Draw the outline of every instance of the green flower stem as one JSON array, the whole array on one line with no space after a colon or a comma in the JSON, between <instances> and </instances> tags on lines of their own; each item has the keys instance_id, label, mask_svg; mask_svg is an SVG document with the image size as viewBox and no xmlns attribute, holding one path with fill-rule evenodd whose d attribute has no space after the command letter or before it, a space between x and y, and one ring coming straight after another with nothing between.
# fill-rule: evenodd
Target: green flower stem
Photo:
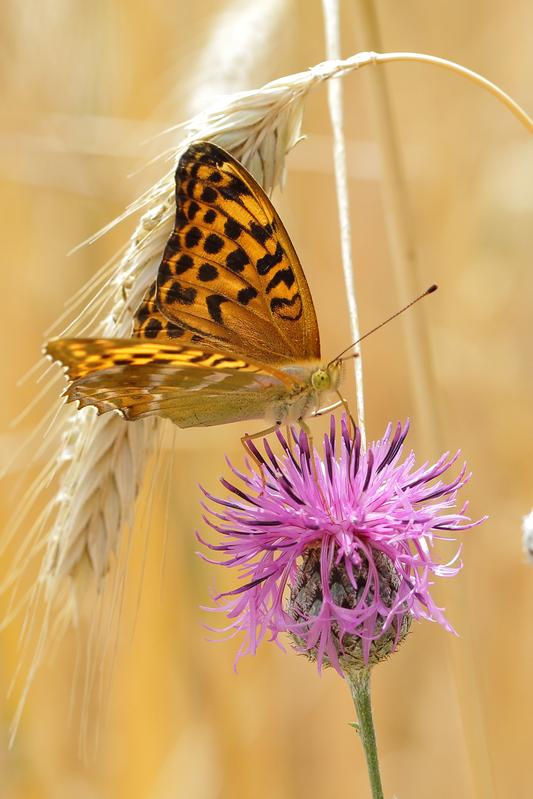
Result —
<instances>
[{"instance_id":1,"label":"green flower stem","mask_svg":"<svg viewBox=\"0 0 533 799\"><path fill-rule=\"evenodd\" d=\"M383 799L383 791L381 781L375 733L372 716L370 689L370 668L344 672L350 689L356 710L358 722L358 730L364 749L372 794L372 799Z\"/></svg>"}]
</instances>

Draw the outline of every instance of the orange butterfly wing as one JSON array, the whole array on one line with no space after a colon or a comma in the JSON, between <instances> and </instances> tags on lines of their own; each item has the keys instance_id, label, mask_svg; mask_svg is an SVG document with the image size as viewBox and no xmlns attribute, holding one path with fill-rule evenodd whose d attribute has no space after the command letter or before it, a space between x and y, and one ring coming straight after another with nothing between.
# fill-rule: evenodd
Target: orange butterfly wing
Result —
<instances>
[{"instance_id":1,"label":"orange butterfly wing","mask_svg":"<svg viewBox=\"0 0 533 799\"><path fill-rule=\"evenodd\" d=\"M162 317L170 324L194 333L194 341L252 358L263 363L282 363L320 358L319 334L313 303L302 268L283 224L265 193L244 167L225 151L210 142L200 142L190 146L181 158L176 173L176 198L177 208L175 228L167 244L157 278L156 306Z\"/></svg>"},{"instance_id":2,"label":"orange butterfly wing","mask_svg":"<svg viewBox=\"0 0 533 799\"><path fill-rule=\"evenodd\" d=\"M101 413L118 409L128 421L155 415L169 419L182 427L205 426L262 417L269 402L274 402L286 393L290 378L274 369L264 369L224 355L162 342L137 339L55 339L47 344L46 353L65 366L69 381L65 394L68 402L77 401L80 407L93 406Z\"/></svg>"},{"instance_id":3,"label":"orange butterfly wing","mask_svg":"<svg viewBox=\"0 0 533 799\"><path fill-rule=\"evenodd\" d=\"M190 331L166 318L159 309L156 299L157 287L155 280L147 291L138 309L134 319L133 335L142 339L167 341L183 346L194 342L194 334Z\"/></svg>"},{"instance_id":4,"label":"orange butterfly wing","mask_svg":"<svg viewBox=\"0 0 533 799\"><path fill-rule=\"evenodd\" d=\"M155 415L168 417L181 426L199 426L263 417L267 406L295 388L298 380L275 366L318 359L320 355L319 335L314 308L305 277L286 231L270 201L251 175L230 155L211 143L201 142L190 147L181 158L176 173L177 223L166 247L156 282L150 287L134 319L133 339L59 339L49 342L45 352L64 364L70 382L65 393L68 401L78 401L80 406L94 405L100 413L118 408L128 420Z\"/></svg>"}]
</instances>

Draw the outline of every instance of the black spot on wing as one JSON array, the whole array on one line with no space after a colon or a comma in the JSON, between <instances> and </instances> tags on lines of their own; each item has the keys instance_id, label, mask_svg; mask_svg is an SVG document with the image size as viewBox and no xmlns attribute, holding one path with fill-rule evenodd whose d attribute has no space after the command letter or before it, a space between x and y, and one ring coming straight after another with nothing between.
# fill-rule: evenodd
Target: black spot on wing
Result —
<instances>
[{"instance_id":1,"label":"black spot on wing","mask_svg":"<svg viewBox=\"0 0 533 799\"><path fill-rule=\"evenodd\" d=\"M236 273L242 272L247 264L249 263L249 259L246 253L241 248L237 248L237 249L229 253L227 257L225 262L227 267L232 271Z\"/></svg>"},{"instance_id":2,"label":"black spot on wing","mask_svg":"<svg viewBox=\"0 0 533 799\"><path fill-rule=\"evenodd\" d=\"M144 330L144 336L148 338L156 338L158 334L162 329L162 325L160 321L156 319L151 319L146 326Z\"/></svg>"},{"instance_id":3,"label":"black spot on wing","mask_svg":"<svg viewBox=\"0 0 533 799\"><path fill-rule=\"evenodd\" d=\"M188 175L188 170L185 165L185 164L181 158L175 171L175 180L176 184L178 184L185 179Z\"/></svg>"},{"instance_id":4,"label":"black spot on wing","mask_svg":"<svg viewBox=\"0 0 533 799\"><path fill-rule=\"evenodd\" d=\"M224 246L224 240L219 236L211 232L207 237L204 242L203 246L205 251L210 254L215 254L219 252Z\"/></svg>"},{"instance_id":5,"label":"black spot on wing","mask_svg":"<svg viewBox=\"0 0 533 799\"><path fill-rule=\"evenodd\" d=\"M207 263L203 263L200 267L198 271L198 279L203 282L209 282L217 278L219 273L217 269L214 265Z\"/></svg>"},{"instance_id":6,"label":"black spot on wing","mask_svg":"<svg viewBox=\"0 0 533 799\"><path fill-rule=\"evenodd\" d=\"M210 181L215 183L219 183L222 179L222 175L218 170L214 170L214 171L210 173L209 178Z\"/></svg>"},{"instance_id":7,"label":"black spot on wing","mask_svg":"<svg viewBox=\"0 0 533 799\"><path fill-rule=\"evenodd\" d=\"M218 195L217 190L209 186L205 186L202 192L201 197L201 201L208 203L212 203L216 201Z\"/></svg>"},{"instance_id":8,"label":"black spot on wing","mask_svg":"<svg viewBox=\"0 0 533 799\"><path fill-rule=\"evenodd\" d=\"M194 226L189 229L185 235L185 244L188 249L194 249L198 244L202 237L202 234L199 228Z\"/></svg>"},{"instance_id":9,"label":"black spot on wing","mask_svg":"<svg viewBox=\"0 0 533 799\"><path fill-rule=\"evenodd\" d=\"M194 263L193 258L189 255L184 253L180 255L176 262L175 267L175 274L178 275L184 274L186 272L192 267Z\"/></svg>"},{"instance_id":10,"label":"black spot on wing","mask_svg":"<svg viewBox=\"0 0 533 799\"><path fill-rule=\"evenodd\" d=\"M224 231L225 235L232 239L237 239L241 233L242 229L240 225L236 220L231 217L228 217L225 222L224 227Z\"/></svg>"},{"instance_id":11,"label":"black spot on wing","mask_svg":"<svg viewBox=\"0 0 533 799\"><path fill-rule=\"evenodd\" d=\"M247 305L250 301L256 297L258 293L256 289L251 286L238 291L237 298L238 302L243 305Z\"/></svg>"},{"instance_id":12,"label":"black spot on wing","mask_svg":"<svg viewBox=\"0 0 533 799\"><path fill-rule=\"evenodd\" d=\"M177 231L173 231L168 241L166 246L166 250L170 253L176 253L180 251L180 237Z\"/></svg>"},{"instance_id":13,"label":"black spot on wing","mask_svg":"<svg viewBox=\"0 0 533 799\"><path fill-rule=\"evenodd\" d=\"M178 281L174 281L171 286L166 295L166 302L170 304L175 303L185 305L190 305L194 303L198 291L193 287L184 288Z\"/></svg>"},{"instance_id":14,"label":"black spot on wing","mask_svg":"<svg viewBox=\"0 0 533 799\"><path fill-rule=\"evenodd\" d=\"M295 278L294 274L291 268L287 266L287 268L278 270L269 282L266 287L266 293L268 293L273 289L277 287L280 283L284 283L287 288L289 288L294 284Z\"/></svg>"},{"instance_id":15,"label":"black spot on wing","mask_svg":"<svg viewBox=\"0 0 533 799\"><path fill-rule=\"evenodd\" d=\"M205 360L205 353L200 353L200 354L193 356L188 359L190 363L200 363ZM201 340L201 337L198 337L199 340Z\"/></svg>"},{"instance_id":16,"label":"black spot on wing","mask_svg":"<svg viewBox=\"0 0 533 799\"><path fill-rule=\"evenodd\" d=\"M149 317L151 312L149 307L147 303L143 303L138 310L136 316L137 321L141 324Z\"/></svg>"},{"instance_id":17,"label":"black spot on wing","mask_svg":"<svg viewBox=\"0 0 533 799\"><path fill-rule=\"evenodd\" d=\"M221 324L222 320L221 305L228 300L224 296L216 294L211 294L206 299L206 304L210 315L212 320L217 323Z\"/></svg>"},{"instance_id":18,"label":"black spot on wing","mask_svg":"<svg viewBox=\"0 0 533 799\"><path fill-rule=\"evenodd\" d=\"M168 365L172 362L172 359L169 359L167 355L160 353L156 353L153 357L153 363L157 364L161 364Z\"/></svg>"},{"instance_id":19,"label":"black spot on wing","mask_svg":"<svg viewBox=\"0 0 533 799\"><path fill-rule=\"evenodd\" d=\"M172 273L168 262L164 261L160 265L158 273L158 284L163 285L171 279Z\"/></svg>"},{"instance_id":20,"label":"black spot on wing","mask_svg":"<svg viewBox=\"0 0 533 799\"><path fill-rule=\"evenodd\" d=\"M187 216L189 220L193 220L198 212L200 207L195 201L192 201L189 205L187 211Z\"/></svg>"},{"instance_id":21,"label":"black spot on wing","mask_svg":"<svg viewBox=\"0 0 533 799\"><path fill-rule=\"evenodd\" d=\"M268 253L257 261L256 265L256 269L259 275L263 276L267 275L272 268L281 262L285 254L283 248L279 242L278 242L275 253L273 254Z\"/></svg>"},{"instance_id":22,"label":"black spot on wing","mask_svg":"<svg viewBox=\"0 0 533 799\"><path fill-rule=\"evenodd\" d=\"M212 224L215 220L217 215L215 210L214 209L210 209L204 214L203 219L203 221L208 224Z\"/></svg>"},{"instance_id":23,"label":"black spot on wing","mask_svg":"<svg viewBox=\"0 0 533 799\"><path fill-rule=\"evenodd\" d=\"M185 330L181 327L171 322L167 322L166 329L167 334L169 338L174 339L178 338L184 335Z\"/></svg>"},{"instance_id":24,"label":"black spot on wing","mask_svg":"<svg viewBox=\"0 0 533 799\"><path fill-rule=\"evenodd\" d=\"M294 321L296 321L301 318L302 312L302 306L300 294L297 292L291 300L284 298L273 298L270 303L271 312L283 319Z\"/></svg>"},{"instance_id":25,"label":"black spot on wing","mask_svg":"<svg viewBox=\"0 0 533 799\"><path fill-rule=\"evenodd\" d=\"M175 226L177 228L181 228L188 221L184 211L182 207L178 206L176 211Z\"/></svg>"},{"instance_id":26,"label":"black spot on wing","mask_svg":"<svg viewBox=\"0 0 533 799\"><path fill-rule=\"evenodd\" d=\"M265 226L260 225L256 222L252 222L249 229L251 234L256 241L261 244L264 245L272 235L272 227L269 223Z\"/></svg>"},{"instance_id":27,"label":"black spot on wing","mask_svg":"<svg viewBox=\"0 0 533 799\"><path fill-rule=\"evenodd\" d=\"M233 176L227 186L221 187L219 189L222 196L227 199L234 200L239 200L240 197L249 196L251 193L242 179L237 176Z\"/></svg>"}]
</instances>

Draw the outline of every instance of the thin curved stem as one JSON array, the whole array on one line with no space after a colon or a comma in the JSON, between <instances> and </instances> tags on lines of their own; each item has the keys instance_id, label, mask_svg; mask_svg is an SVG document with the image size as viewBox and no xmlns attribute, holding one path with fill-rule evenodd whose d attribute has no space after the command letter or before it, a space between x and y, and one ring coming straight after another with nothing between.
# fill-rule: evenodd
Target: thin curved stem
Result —
<instances>
[{"instance_id":1,"label":"thin curved stem","mask_svg":"<svg viewBox=\"0 0 533 799\"><path fill-rule=\"evenodd\" d=\"M452 61L427 54L409 53L394 53L376 54L375 63L388 63L396 61L414 61L422 63L426 63L455 72L488 91L507 107L528 130L533 134L533 120L516 101L515 101L504 91L494 83L478 73Z\"/></svg>"},{"instance_id":2,"label":"thin curved stem","mask_svg":"<svg viewBox=\"0 0 533 799\"><path fill-rule=\"evenodd\" d=\"M456 62L428 54L408 52L399 52L381 53L371 51L357 53L350 57L336 63L328 62L319 65L311 70L318 78L327 79L368 65L398 62L415 62L428 64L442 68L460 75L492 94L495 98L502 102L529 132L533 134L533 120L519 104L497 85L480 74Z\"/></svg>"}]
</instances>

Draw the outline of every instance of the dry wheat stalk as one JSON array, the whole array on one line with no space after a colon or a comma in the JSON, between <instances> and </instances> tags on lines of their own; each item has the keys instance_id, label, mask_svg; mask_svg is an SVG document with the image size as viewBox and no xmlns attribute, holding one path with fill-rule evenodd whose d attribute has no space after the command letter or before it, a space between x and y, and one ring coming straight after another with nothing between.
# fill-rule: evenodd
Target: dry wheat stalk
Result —
<instances>
[{"instance_id":1,"label":"dry wheat stalk","mask_svg":"<svg viewBox=\"0 0 533 799\"><path fill-rule=\"evenodd\" d=\"M122 530L133 527L135 502L140 489L159 420L148 420L130 426L116 415L96 416L90 408L80 412L65 408L60 436L60 445L32 494L38 502L41 487L56 479L59 485L57 494L44 510L33 550L36 555L45 547L39 578L30 598L27 620L23 629L23 646L31 658L22 699L13 728L14 735L29 686L44 655L52 610L62 605L64 625L77 622L79 603L90 589L102 590L112 557L117 554ZM89 330L92 335L120 337L130 335L134 315L148 287L154 280L166 240L170 234L175 211L173 171L180 154L195 139L211 139L234 153L254 174L267 191L271 191L282 177L285 155L299 138L303 95L317 78L309 75L295 84L290 78L255 92L242 93L218 102L211 111L193 118L185 127L186 134L181 146L173 154L173 166L160 182L128 209L124 216L145 210L121 262L101 275L100 283L88 287L96 299L91 301L83 291L76 300L87 308L66 329L71 336L87 331L87 315L98 313L104 318ZM45 613L37 625L34 620L40 603L44 603ZM19 559L15 571L18 575L22 567Z\"/></svg>"}]
</instances>

